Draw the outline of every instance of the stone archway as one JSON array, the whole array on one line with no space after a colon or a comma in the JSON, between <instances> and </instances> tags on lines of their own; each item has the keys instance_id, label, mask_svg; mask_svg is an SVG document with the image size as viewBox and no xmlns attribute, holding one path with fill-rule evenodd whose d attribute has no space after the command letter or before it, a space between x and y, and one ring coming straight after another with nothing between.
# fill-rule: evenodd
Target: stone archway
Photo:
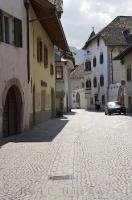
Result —
<instances>
[{"instance_id":1,"label":"stone archway","mask_svg":"<svg viewBox=\"0 0 132 200\"><path fill-rule=\"evenodd\" d=\"M3 100L3 137L7 137L12 135L20 133L22 131L23 117L23 99L21 87L19 89L19 84L20 84L18 80L14 79L8 82L4 91Z\"/></svg>"}]
</instances>

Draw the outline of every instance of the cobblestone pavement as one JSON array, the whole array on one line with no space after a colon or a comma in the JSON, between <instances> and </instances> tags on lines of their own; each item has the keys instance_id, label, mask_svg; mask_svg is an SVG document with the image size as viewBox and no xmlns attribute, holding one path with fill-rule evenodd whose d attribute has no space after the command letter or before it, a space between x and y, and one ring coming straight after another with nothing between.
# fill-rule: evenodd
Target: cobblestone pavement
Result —
<instances>
[{"instance_id":1,"label":"cobblestone pavement","mask_svg":"<svg viewBox=\"0 0 132 200\"><path fill-rule=\"evenodd\" d=\"M0 200L132 200L132 116L121 116L117 115L111 116L105 116L104 113L97 113L80 110L74 110L74 113L67 115L63 118L50 120L36 127L28 133L23 134L1 141L4 142L0 149Z\"/></svg>"}]
</instances>

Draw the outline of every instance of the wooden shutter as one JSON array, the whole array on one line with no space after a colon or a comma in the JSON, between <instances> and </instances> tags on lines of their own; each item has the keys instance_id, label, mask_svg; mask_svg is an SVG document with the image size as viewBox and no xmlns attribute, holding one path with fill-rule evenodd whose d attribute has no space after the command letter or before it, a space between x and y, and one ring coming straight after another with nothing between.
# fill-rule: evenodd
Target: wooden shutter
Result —
<instances>
[{"instance_id":1,"label":"wooden shutter","mask_svg":"<svg viewBox=\"0 0 132 200\"><path fill-rule=\"evenodd\" d=\"M48 50L45 44L44 47L44 65L46 69L48 66Z\"/></svg>"},{"instance_id":2,"label":"wooden shutter","mask_svg":"<svg viewBox=\"0 0 132 200\"><path fill-rule=\"evenodd\" d=\"M0 41L3 41L3 14L1 8L0 11Z\"/></svg>"},{"instance_id":3,"label":"wooden shutter","mask_svg":"<svg viewBox=\"0 0 132 200\"><path fill-rule=\"evenodd\" d=\"M43 58L42 54L43 50L42 52L42 41L40 39L39 49L40 47L40 62L42 62L42 56Z\"/></svg>"},{"instance_id":4,"label":"wooden shutter","mask_svg":"<svg viewBox=\"0 0 132 200\"><path fill-rule=\"evenodd\" d=\"M37 60L38 62L42 62L42 42L40 38L37 38Z\"/></svg>"},{"instance_id":5,"label":"wooden shutter","mask_svg":"<svg viewBox=\"0 0 132 200\"><path fill-rule=\"evenodd\" d=\"M37 61L40 62L39 47L39 41L40 41L38 37L37 39Z\"/></svg>"},{"instance_id":6,"label":"wooden shutter","mask_svg":"<svg viewBox=\"0 0 132 200\"><path fill-rule=\"evenodd\" d=\"M22 47L22 21L20 19L14 18L14 42L16 47Z\"/></svg>"}]
</instances>

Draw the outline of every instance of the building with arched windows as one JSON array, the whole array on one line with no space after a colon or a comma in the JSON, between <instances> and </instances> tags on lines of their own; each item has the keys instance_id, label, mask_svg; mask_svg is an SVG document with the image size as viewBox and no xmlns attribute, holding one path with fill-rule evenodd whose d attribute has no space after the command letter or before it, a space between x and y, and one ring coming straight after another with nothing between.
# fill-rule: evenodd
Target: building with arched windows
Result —
<instances>
[{"instance_id":1,"label":"building with arched windows","mask_svg":"<svg viewBox=\"0 0 132 200\"><path fill-rule=\"evenodd\" d=\"M91 63L91 70L85 70L85 82L90 79L92 84L91 88L92 89L88 91L86 86L86 92L87 105L88 109L95 109L95 104L97 99L98 100L100 104L102 109L103 109L106 102L108 101L117 99L118 87L117 82L118 84L117 80L114 80L114 75L115 69L114 71L115 62L118 67L116 68L120 69L120 65L119 61L114 61L113 62L113 58L116 56L124 49L129 45L131 41L130 39L129 32L132 26L132 17L130 16L121 16L117 17L109 24L99 32L96 35L94 31L92 33L85 44L83 48L84 49L86 53L85 63L86 67L88 64L86 63Z\"/></svg>"},{"instance_id":2,"label":"building with arched windows","mask_svg":"<svg viewBox=\"0 0 132 200\"><path fill-rule=\"evenodd\" d=\"M27 45L26 22L26 11L24 6L23 1L12 0L8 1L9 0L3 0L5 1L0 0L0 59L0 137L5 137L17 134L29 128L29 108L28 104L29 94L29 90L27 70Z\"/></svg>"}]
</instances>

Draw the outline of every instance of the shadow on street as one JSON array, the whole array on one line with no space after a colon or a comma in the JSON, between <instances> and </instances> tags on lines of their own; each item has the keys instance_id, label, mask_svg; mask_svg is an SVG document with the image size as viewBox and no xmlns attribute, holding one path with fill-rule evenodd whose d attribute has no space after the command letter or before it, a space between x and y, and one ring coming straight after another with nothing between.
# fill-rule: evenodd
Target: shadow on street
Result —
<instances>
[{"instance_id":1,"label":"shadow on street","mask_svg":"<svg viewBox=\"0 0 132 200\"><path fill-rule=\"evenodd\" d=\"M22 142L29 143L34 142L52 142L55 138L61 131L66 125L68 122L69 121L67 117L63 117L61 118L57 118L51 119L43 123L36 126L31 130L27 132L12 136L5 138L1 138L0 141L0 148L4 145L10 142L17 143Z\"/></svg>"}]
</instances>

